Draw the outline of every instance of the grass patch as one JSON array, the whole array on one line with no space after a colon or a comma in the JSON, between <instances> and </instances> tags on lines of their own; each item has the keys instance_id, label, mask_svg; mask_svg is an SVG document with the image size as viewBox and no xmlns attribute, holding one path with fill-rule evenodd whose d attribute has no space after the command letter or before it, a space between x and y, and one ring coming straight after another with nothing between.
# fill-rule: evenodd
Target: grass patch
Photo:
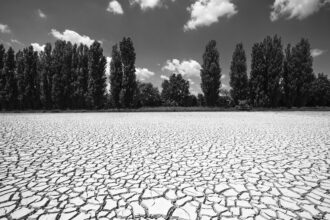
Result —
<instances>
[{"instance_id":1,"label":"grass patch","mask_svg":"<svg viewBox=\"0 0 330 220\"><path fill-rule=\"evenodd\" d=\"M78 110L73 110L69 109L65 110L56 109L50 110L19 110L5 111L1 111L1 113L74 113L97 112L239 112L243 111L235 108L215 107L166 107L162 106L160 107L144 107L136 109L108 109L90 110L86 109ZM267 111L271 112L292 111L330 111L330 107L313 107L289 108L282 107L278 108L253 108L248 111L255 112L260 112Z\"/></svg>"}]
</instances>

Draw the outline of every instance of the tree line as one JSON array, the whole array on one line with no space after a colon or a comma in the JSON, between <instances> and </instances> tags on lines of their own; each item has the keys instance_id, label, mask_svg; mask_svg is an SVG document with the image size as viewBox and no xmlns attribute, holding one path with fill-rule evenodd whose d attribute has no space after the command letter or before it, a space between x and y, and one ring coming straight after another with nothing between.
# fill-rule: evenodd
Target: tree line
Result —
<instances>
[{"instance_id":1,"label":"tree line","mask_svg":"<svg viewBox=\"0 0 330 220\"><path fill-rule=\"evenodd\" d=\"M135 66L136 54L132 40L125 37L117 44L112 47L112 57L110 65L110 77L106 78L106 60L100 43L96 41L91 46L73 44L69 42L59 40L55 42L54 47L49 43L45 45L44 50L39 53L30 46L16 53L10 46L7 51L4 46L0 44L0 108L4 110L23 109L90 109L113 108L136 108L146 106L219 106L228 107L237 105L243 102L255 107L274 107L330 106L330 82L326 75L321 73L316 76L313 71L313 60L310 50L310 45L307 39L302 39L294 46L288 45L283 49L281 38L276 35L266 37L263 41L253 44L251 58L251 70L248 76L246 54L242 43L237 44L233 53L230 69L230 90L221 89L221 77L220 56L214 39L207 43L202 57L201 80L201 89L203 93L196 96L189 92L189 81L183 78L182 74L173 74L167 79L162 82L161 91L150 83L141 82L136 79ZM107 79L110 85L109 91L107 91Z\"/></svg>"},{"instance_id":2,"label":"tree line","mask_svg":"<svg viewBox=\"0 0 330 220\"><path fill-rule=\"evenodd\" d=\"M238 104L239 100L247 100L252 106L259 107L278 107L282 106L287 107L320 106L330 106L330 82L326 75L322 73L315 75L313 69L313 58L311 54L311 49L309 41L303 38L294 46L288 44L284 51L281 38L276 35L272 37L268 36L262 42L256 43L252 46L251 63L251 67L250 78L247 74L246 55L242 44L237 44L233 54L230 71L230 86L232 87L231 94L234 104Z\"/></svg>"}]
</instances>

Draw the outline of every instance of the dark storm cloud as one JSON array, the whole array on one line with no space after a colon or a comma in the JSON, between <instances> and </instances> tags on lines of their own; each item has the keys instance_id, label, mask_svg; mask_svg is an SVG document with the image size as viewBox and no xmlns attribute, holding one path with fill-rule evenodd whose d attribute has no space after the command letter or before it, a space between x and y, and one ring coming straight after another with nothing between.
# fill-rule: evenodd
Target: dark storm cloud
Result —
<instances>
[{"instance_id":1,"label":"dark storm cloud","mask_svg":"<svg viewBox=\"0 0 330 220\"><path fill-rule=\"evenodd\" d=\"M94 40L101 41L106 56L110 58L112 45L120 41L123 36L129 36L133 39L137 55L137 61L136 65L140 79L153 82L157 85L172 72L179 72L191 68L192 73L184 75L193 82L192 89L199 92L199 77L195 70L198 63L201 64L205 45L210 39L215 39L219 50L224 84L228 85L231 56L236 43L243 42L250 63L251 48L254 42L258 42L268 35L279 34L282 38L284 46L288 43L295 44L303 36L310 40L314 54L314 67L315 73L322 72L329 74L330 62L329 44L330 34L329 24L330 18L329 1L321 0L202 0L187 1L183 0L78 0L25 0L0 0L0 42L18 49L33 43L35 48L41 49L46 42L53 42L57 39L88 43ZM168 68L169 62L176 65L174 69Z\"/></svg>"}]
</instances>

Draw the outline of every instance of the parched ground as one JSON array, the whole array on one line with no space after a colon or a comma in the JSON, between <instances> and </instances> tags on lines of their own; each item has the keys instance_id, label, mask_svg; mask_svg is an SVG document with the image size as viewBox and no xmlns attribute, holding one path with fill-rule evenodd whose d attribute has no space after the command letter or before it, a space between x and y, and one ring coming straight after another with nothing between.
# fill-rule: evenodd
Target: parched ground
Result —
<instances>
[{"instance_id":1,"label":"parched ground","mask_svg":"<svg viewBox=\"0 0 330 220\"><path fill-rule=\"evenodd\" d=\"M59 114L0 114L0 219L179 219L330 219L330 112L229 112L189 113L101 113Z\"/></svg>"}]
</instances>

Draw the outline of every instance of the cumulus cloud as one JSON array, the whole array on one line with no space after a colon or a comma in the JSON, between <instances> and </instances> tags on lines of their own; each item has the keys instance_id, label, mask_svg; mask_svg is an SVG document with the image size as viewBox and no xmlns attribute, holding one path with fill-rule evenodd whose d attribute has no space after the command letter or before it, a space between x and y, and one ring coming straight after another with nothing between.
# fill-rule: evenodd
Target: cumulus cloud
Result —
<instances>
[{"instance_id":1,"label":"cumulus cloud","mask_svg":"<svg viewBox=\"0 0 330 220\"><path fill-rule=\"evenodd\" d=\"M21 42L15 39L11 39L11 42L19 45L24 46L24 43Z\"/></svg>"},{"instance_id":2,"label":"cumulus cloud","mask_svg":"<svg viewBox=\"0 0 330 220\"><path fill-rule=\"evenodd\" d=\"M46 14L40 9L38 9L38 14L40 18L47 18Z\"/></svg>"},{"instance_id":3,"label":"cumulus cloud","mask_svg":"<svg viewBox=\"0 0 330 220\"><path fill-rule=\"evenodd\" d=\"M182 74L183 76L187 75L188 76L199 76L200 72L201 66L197 61L191 59L189 60L183 60L181 63L179 59L174 59L172 60L167 60L165 65L162 68L163 72L164 70L168 70L168 71Z\"/></svg>"},{"instance_id":4,"label":"cumulus cloud","mask_svg":"<svg viewBox=\"0 0 330 220\"><path fill-rule=\"evenodd\" d=\"M89 37L85 35L81 35L74 31L66 29L63 33L60 32L54 29L51 30L51 35L56 38L61 40L70 41L71 43L75 43L79 44L81 43L86 45L89 46L95 41Z\"/></svg>"},{"instance_id":5,"label":"cumulus cloud","mask_svg":"<svg viewBox=\"0 0 330 220\"><path fill-rule=\"evenodd\" d=\"M160 78L164 80L169 80L169 77L165 75L160 75Z\"/></svg>"},{"instance_id":6,"label":"cumulus cloud","mask_svg":"<svg viewBox=\"0 0 330 220\"><path fill-rule=\"evenodd\" d=\"M279 19L281 17L286 17L287 19L291 19L296 18L300 20L301 20L319 11L321 7L330 2L329 0L275 0L274 4L271 6L272 10L270 16L271 21L275 21Z\"/></svg>"},{"instance_id":7,"label":"cumulus cloud","mask_svg":"<svg viewBox=\"0 0 330 220\"><path fill-rule=\"evenodd\" d=\"M229 85L225 84L221 84L221 89L229 90L231 87Z\"/></svg>"},{"instance_id":8,"label":"cumulus cloud","mask_svg":"<svg viewBox=\"0 0 330 220\"><path fill-rule=\"evenodd\" d=\"M205 26L209 26L214 23L218 22L219 18L221 17L225 17L229 18L237 13L236 7L232 2L232 0L197 0L191 5L186 9L190 12L190 19L184 27L185 31L189 30L193 30L199 27Z\"/></svg>"},{"instance_id":9,"label":"cumulus cloud","mask_svg":"<svg viewBox=\"0 0 330 220\"><path fill-rule=\"evenodd\" d=\"M11 31L8 25L5 24L1 24L0 22L0 32L3 33L11 33Z\"/></svg>"},{"instance_id":10,"label":"cumulus cloud","mask_svg":"<svg viewBox=\"0 0 330 220\"><path fill-rule=\"evenodd\" d=\"M193 95L197 96L198 94L198 93L194 88L190 87L189 90L189 92Z\"/></svg>"},{"instance_id":11,"label":"cumulus cloud","mask_svg":"<svg viewBox=\"0 0 330 220\"><path fill-rule=\"evenodd\" d=\"M114 14L123 14L124 12L121 5L118 1L114 0L113 0L110 2L109 3L107 10L108 11Z\"/></svg>"},{"instance_id":12,"label":"cumulus cloud","mask_svg":"<svg viewBox=\"0 0 330 220\"><path fill-rule=\"evenodd\" d=\"M136 68L136 75L139 80L143 81L155 75L155 73L151 71L146 68Z\"/></svg>"},{"instance_id":13,"label":"cumulus cloud","mask_svg":"<svg viewBox=\"0 0 330 220\"><path fill-rule=\"evenodd\" d=\"M41 45L38 43L31 43L31 45L34 49L36 51L40 52L44 51L44 49L45 45Z\"/></svg>"},{"instance_id":14,"label":"cumulus cloud","mask_svg":"<svg viewBox=\"0 0 330 220\"><path fill-rule=\"evenodd\" d=\"M162 3L161 0L130 0L130 3L131 5L138 4L142 10L152 9L158 6L161 6Z\"/></svg>"},{"instance_id":15,"label":"cumulus cloud","mask_svg":"<svg viewBox=\"0 0 330 220\"><path fill-rule=\"evenodd\" d=\"M106 67L106 75L109 76L110 74L110 65L112 58L113 57L106 57L107 62Z\"/></svg>"},{"instance_id":16,"label":"cumulus cloud","mask_svg":"<svg viewBox=\"0 0 330 220\"><path fill-rule=\"evenodd\" d=\"M316 57L320 56L326 52L327 51L323 50L315 48L316 49L311 49L311 53L312 57Z\"/></svg>"},{"instance_id":17,"label":"cumulus cloud","mask_svg":"<svg viewBox=\"0 0 330 220\"><path fill-rule=\"evenodd\" d=\"M192 79L188 79L188 80L190 84L190 85L194 85L195 83Z\"/></svg>"}]
</instances>

